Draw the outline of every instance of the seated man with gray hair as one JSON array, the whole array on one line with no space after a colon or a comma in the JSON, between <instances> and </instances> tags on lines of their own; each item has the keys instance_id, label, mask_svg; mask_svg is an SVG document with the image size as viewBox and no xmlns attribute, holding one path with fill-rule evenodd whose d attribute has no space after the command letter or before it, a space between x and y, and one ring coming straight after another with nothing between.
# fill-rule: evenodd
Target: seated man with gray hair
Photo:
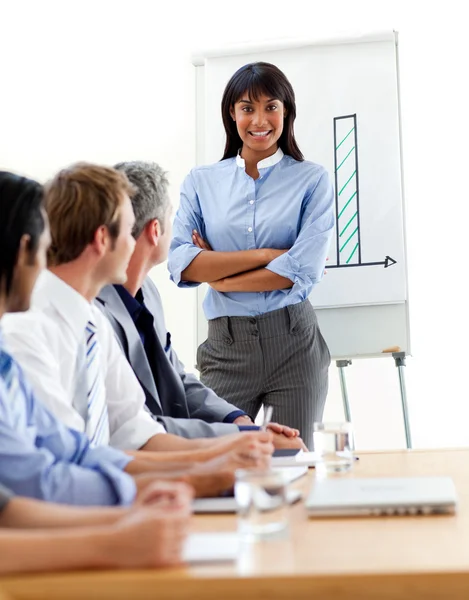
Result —
<instances>
[{"instance_id":1,"label":"seated man with gray hair","mask_svg":"<svg viewBox=\"0 0 469 600\"><path fill-rule=\"evenodd\" d=\"M171 343L171 336L166 327L161 299L155 284L148 275L150 269L166 260L171 239L172 209L168 193L168 182L165 171L155 163L137 161L120 163L114 167L124 172L137 191L131 200L136 220L133 231L136 245L127 270L127 282L123 285L108 285L99 292L96 302L110 322L126 356L134 371L145 393L147 408L168 432L190 438L216 436L257 428L249 416L220 397L204 385L192 374L186 372ZM268 425L274 436L274 443L277 448L294 447L304 447L297 431L275 423Z\"/></svg>"}]
</instances>

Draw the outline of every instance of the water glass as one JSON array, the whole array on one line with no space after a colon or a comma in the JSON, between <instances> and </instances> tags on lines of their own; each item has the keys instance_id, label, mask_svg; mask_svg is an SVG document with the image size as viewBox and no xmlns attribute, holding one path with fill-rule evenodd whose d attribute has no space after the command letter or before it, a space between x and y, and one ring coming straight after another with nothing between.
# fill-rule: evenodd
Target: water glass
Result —
<instances>
[{"instance_id":1,"label":"water glass","mask_svg":"<svg viewBox=\"0 0 469 600\"><path fill-rule=\"evenodd\" d=\"M243 541L254 541L282 537L287 537L289 528L288 519L288 508L286 496L287 490L287 483L284 472L272 470L254 470L240 470L236 471L235 490L235 497L237 505L238 519L238 531Z\"/></svg>"},{"instance_id":2,"label":"water glass","mask_svg":"<svg viewBox=\"0 0 469 600\"><path fill-rule=\"evenodd\" d=\"M354 459L353 452L353 431L351 422L331 423L326 423L318 422L314 424L313 434L314 450L319 459L316 465L317 474L338 474L346 472L350 470L353 464Z\"/></svg>"}]
</instances>

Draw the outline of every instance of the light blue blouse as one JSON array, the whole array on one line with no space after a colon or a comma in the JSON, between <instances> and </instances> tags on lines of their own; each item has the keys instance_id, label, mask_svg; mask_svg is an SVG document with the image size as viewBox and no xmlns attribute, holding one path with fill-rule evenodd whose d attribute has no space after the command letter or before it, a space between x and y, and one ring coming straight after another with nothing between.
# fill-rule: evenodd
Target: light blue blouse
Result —
<instances>
[{"instance_id":1,"label":"light blue blouse","mask_svg":"<svg viewBox=\"0 0 469 600\"><path fill-rule=\"evenodd\" d=\"M210 288L203 303L207 320L223 316L255 316L301 302L307 298L316 284L321 280L334 227L333 190L328 174L323 167L308 161L298 162L279 149L274 155L258 163L259 178L255 180L246 174L244 161L239 155L212 165L194 168L182 184L180 206L176 214L168 265L172 279L180 288L199 284L182 281L181 274L201 250L192 243L192 232L195 228L215 251L234 251L261 248L290 249L286 253L269 263L266 268L292 281L294 285L289 289L258 293L250 292L221 293Z\"/></svg>"}]
</instances>

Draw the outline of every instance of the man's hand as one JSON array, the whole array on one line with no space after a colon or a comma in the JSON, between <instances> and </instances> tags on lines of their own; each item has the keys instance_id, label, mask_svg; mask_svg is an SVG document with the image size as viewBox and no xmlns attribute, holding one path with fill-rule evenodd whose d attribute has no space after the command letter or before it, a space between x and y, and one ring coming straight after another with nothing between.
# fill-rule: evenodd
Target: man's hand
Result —
<instances>
[{"instance_id":1,"label":"man's hand","mask_svg":"<svg viewBox=\"0 0 469 600\"><path fill-rule=\"evenodd\" d=\"M298 429L291 428L287 426L276 423L270 423L266 428L270 430L275 433L281 434L289 438L293 438L298 437L300 433Z\"/></svg>"},{"instance_id":2,"label":"man's hand","mask_svg":"<svg viewBox=\"0 0 469 600\"><path fill-rule=\"evenodd\" d=\"M238 450L248 444L254 444L260 454L271 455L273 451L272 440L272 434L269 432L253 431L248 431L244 432L231 434L214 439L210 448L203 450L203 460L209 460L225 454L233 450Z\"/></svg>"},{"instance_id":3,"label":"man's hand","mask_svg":"<svg viewBox=\"0 0 469 600\"><path fill-rule=\"evenodd\" d=\"M238 434L238 440L230 454L232 459L238 461L238 468L245 468L250 467L265 468L269 466L271 457L273 453L274 449L272 441L273 436L272 432L254 431L245 432L241 435Z\"/></svg>"},{"instance_id":4,"label":"man's hand","mask_svg":"<svg viewBox=\"0 0 469 600\"><path fill-rule=\"evenodd\" d=\"M197 470L190 474L185 478L190 484L194 488L196 497L216 497L225 492L233 489L234 485L235 477L233 469L222 469L219 467L212 467L210 470L201 468L206 466L207 465L200 465L201 469L200 472Z\"/></svg>"},{"instance_id":5,"label":"man's hand","mask_svg":"<svg viewBox=\"0 0 469 600\"><path fill-rule=\"evenodd\" d=\"M282 434L289 438L298 437L299 435L299 430L283 425L276 423L270 423L267 425L267 429L273 431L271 432ZM242 415L236 419L233 423L237 425L255 425L251 418L247 415Z\"/></svg>"},{"instance_id":6,"label":"man's hand","mask_svg":"<svg viewBox=\"0 0 469 600\"><path fill-rule=\"evenodd\" d=\"M193 469L186 480L194 487L196 496L217 496L222 492L229 490L234 486L235 476L235 470L243 468L253 468L264 469L269 468L271 455L273 451L273 446L271 442L272 434L266 432L249 432L238 436L236 448L223 455L204 463L198 463ZM258 436L249 435L254 433Z\"/></svg>"},{"instance_id":7,"label":"man's hand","mask_svg":"<svg viewBox=\"0 0 469 600\"><path fill-rule=\"evenodd\" d=\"M254 425L254 423L251 418L247 415L243 415L235 419L233 423L237 425Z\"/></svg>"},{"instance_id":8,"label":"man's hand","mask_svg":"<svg viewBox=\"0 0 469 600\"><path fill-rule=\"evenodd\" d=\"M146 486L139 492L135 502L135 506L150 506L159 508L164 507L170 507L175 508L185 506L192 501L194 494L194 490L188 485L182 482L164 481L156 481Z\"/></svg>"},{"instance_id":9,"label":"man's hand","mask_svg":"<svg viewBox=\"0 0 469 600\"><path fill-rule=\"evenodd\" d=\"M275 433L273 435L273 444L276 449L301 449L307 453L308 449L301 438L299 436L293 437L288 437L283 434Z\"/></svg>"},{"instance_id":10,"label":"man's hand","mask_svg":"<svg viewBox=\"0 0 469 600\"><path fill-rule=\"evenodd\" d=\"M109 535L106 532L106 551L103 557L104 561L113 567L126 568L148 568L173 566L181 564L183 548L189 532L191 516L191 495L186 484L175 484L179 487L174 490L176 501L173 505L159 506L135 506L128 515L121 519L113 526Z\"/></svg>"}]
</instances>

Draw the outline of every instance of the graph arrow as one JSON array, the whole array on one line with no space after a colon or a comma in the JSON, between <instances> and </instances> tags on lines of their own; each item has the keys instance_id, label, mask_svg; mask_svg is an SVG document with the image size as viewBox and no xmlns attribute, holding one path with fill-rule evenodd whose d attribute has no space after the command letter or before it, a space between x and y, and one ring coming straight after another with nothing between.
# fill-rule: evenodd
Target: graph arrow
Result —
<instances>
[{"instance_id":1,"label":"graph arrow","mask_svg":"<svg viewBox=\"0 0 469 600\"><path fill-rule=\"evenodd\" d=\"M389 256L386 256L384 261L373 262L359 263L348 264L340 265L326 265L326 270L337 268L349 268L353 267L374 266L384 266L385 269L397 263L398 262Z\"/></svg>"}]
</instances>

